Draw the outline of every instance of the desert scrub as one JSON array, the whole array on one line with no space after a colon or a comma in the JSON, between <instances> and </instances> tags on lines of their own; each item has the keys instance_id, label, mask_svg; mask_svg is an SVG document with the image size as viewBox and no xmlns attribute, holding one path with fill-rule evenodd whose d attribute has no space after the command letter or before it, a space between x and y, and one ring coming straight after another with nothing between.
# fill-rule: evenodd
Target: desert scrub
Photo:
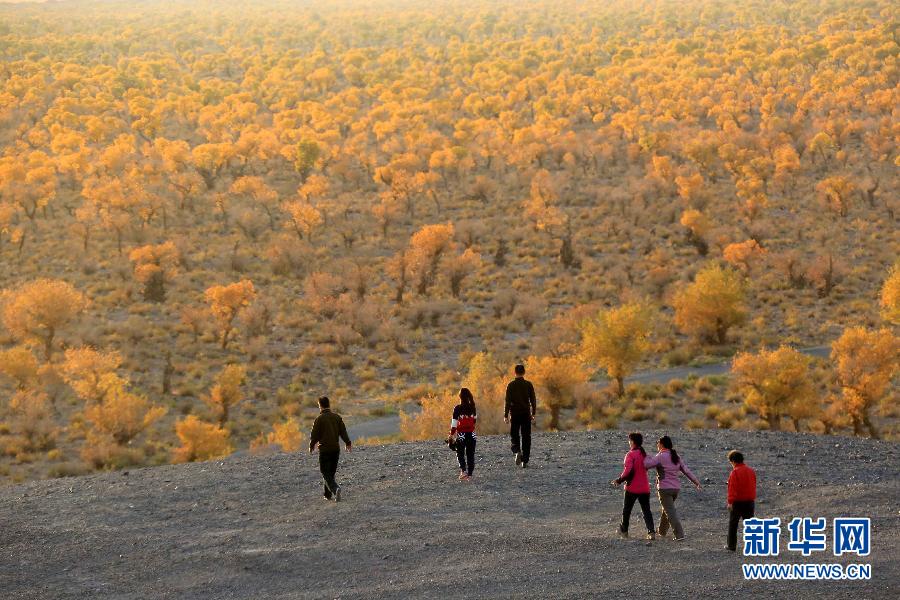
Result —
<instances>
[{"instance_id":1,"label":"desert scrub","mask_svg":"<svg viewBox=\"0 0 900 600\"><path fill-rule=\"evenodd\" d=\"M664 365L672 367L682 366L688 364L692 358L692 353L685 348L675 348L664 355L663 360Z\"/></svg>"},{"instance_id":2,"label":"desert scrub","mask_svg":"<svg viewBox=\"0 0 900 600\"><path fill-rule=\"evenodd\" d=\"M681 379L675 378L670 380L666 384L666 392L671 395L676 395L678 394L687 388L686 382Z\"/></svg>"},{"instance_id":3,"label":"desert scrub","mask_svg":"<svg viewBox=\"0 0 900 600\"><path fill-rule=\"evenodd\" d=\"M737 419L736 411L729 409L718 411L714 418L719 428L724 429L730 429L734 424Z\"/></svg>"},{"instance_id":4,"label":"desert scrub","mask_svg":"<svg viewBox=\"0 0 900 600\"><path fill-rule=\"evenodd\" d=\"M701 394L707 394L711 392L715 389L715 385L710 381L708 377L702 377L697 379L694 385L694 391Z\"/></svg>"},{"instance_id":5,"label":"desert scrub","mask_svg":"<svg viewBox=\"0 0 900 600\"><path fill-rule=\"evenodd\" d=\"M375 380L368 380L362 382L360 386L360 390L364 393L368 395L373 395L378 393L384 390L384 385L381 381Z\"/></svg>"},{"instance_id":6,"label":"desert scrub","mask_svg":"<svg viewBox=\"0 0 900 600\"><path fill-rule=\"evenodd\" d=\"M652 419L652 412L648 410L639 408L627 409L623 416L627 420L638 422L640 422Z\"/></svg>"},{"instance_id":7,"label":"desert scrub","mask_svg":"<svg viewBox=\"0 0 900 600\"><path fill-rule=\"evenodd\" d=\"M725 375L708 375L705 379L708 383L714 387L721 387L727 385L729 381L729 377Z\"/></svg>"},{"instance_id":8,"label":"desert scrub","mask_svg":"<svg viewBox=\"0 0 900 600\"><path fill-rule=\"evenodd\" d=\"M704 429L706 426L706 422L702 419L692 418L685 421L684 427L689 430L695 430Z\"/></svg>"}]
</instances>

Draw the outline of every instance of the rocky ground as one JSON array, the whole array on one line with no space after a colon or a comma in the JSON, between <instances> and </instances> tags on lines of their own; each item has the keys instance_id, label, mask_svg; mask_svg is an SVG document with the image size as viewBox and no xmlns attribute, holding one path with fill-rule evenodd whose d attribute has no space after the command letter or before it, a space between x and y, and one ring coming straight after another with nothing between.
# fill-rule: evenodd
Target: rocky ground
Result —
<instances>
[{"instance_id":1,"label":"rocky ground","mask_svg":"<svg viewBox=\"0 0 900 600\"><path fill-rule=\"evenodd\" d=\"M307 455L237 456L221 461L35 482L0 489L0 595L4 598L114 598L131 599L516 597L555 598L736 598L895 598L900 596L900 444L848 438L763 432L702 431L668 432L705 487L700 493L687 485L678 502L688 537L687 542L618 540L614 532L620 516L621 492L606 483L618 474L626 445L624 431L538 434L529 470L515 469L504 437L481 437L475 481L458 483L453 454L438 442L365 447L344 455L340 474L345 498L339 505L322 499L315 457ZM726 450L741 447L759 475L758 516L779 516L786 522L796 515L829 518L855 515L872 517L872 554L865 558L836 558L828 551L808 558L786 550L787 530L782 531L782 556L758 562L871 563L872 580L837 582L744 582L740 568L743 557L724 552ZM664 432L644 431L651 441ZM631 529L639 533L639 512Z\"/></svg>"}]
</instances>

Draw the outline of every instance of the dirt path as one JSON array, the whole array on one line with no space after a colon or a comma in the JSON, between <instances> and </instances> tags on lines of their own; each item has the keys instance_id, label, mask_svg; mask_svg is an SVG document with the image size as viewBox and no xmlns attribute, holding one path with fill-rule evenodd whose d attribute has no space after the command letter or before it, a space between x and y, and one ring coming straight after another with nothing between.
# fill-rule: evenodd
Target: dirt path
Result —
<instances>
[{"instance_id":1,"label":"dirt path","mask_svg":"<svg viewBox=\"0 0 900 600\"><path fill-rule=\"evenodd\" d=\"M730 371L731 365L730 360L717 363L693 367L688 366L646 371L636 373L626 379L626 383L637 383L648 384L653 383L664 384L675 379L685 379L690 376L701 377L726 374ZM399 433L400 420L399 415L390 415L374 419L362 420L348 419L348 425L354 438L383 437L395 435ZM819 358L827 358L831 350L831 346L819 346L800 349L801 353ZM416 408L406 409L415 412Z\"/></svg>"},{"instance_id":2,"label":"dirt path","mask_svg":"<svg viewBox=\"0 0 900 600\"><path fill-rule=\"evenodd\" d=\"M521 598L737 598L891 598L900 595L900 485L896 478L900 444L847 438L782 433L715 431L671 432L688 464L705 483L703 492L685 489L678 501L688 538L685 543L618 541L614 531L620 515L621 493L605 483L620 470L624 433L613 431L537 435L530 470L514 469L504 438L481 437L475 482L457 483L453 455L438 443L418 443L363 447L342 459L343 503L322 501L315 459L310 455L242 456L218 462L153 468L76 478L33 482L0 490L0 588L4 599L436 598L458 597ZM740 569L743 558L723 552L726 449L741 446L759 475L759 516L799 517L871 516L872 554L856 561L872 564L872 580L852 582L744 582ZM804 560L799 553L787 552L773 562L851 562L825 552ZM650 440L662 432L644 431ZM639 533L639 517L631 529Z\"/></svg>"}]
</instances>

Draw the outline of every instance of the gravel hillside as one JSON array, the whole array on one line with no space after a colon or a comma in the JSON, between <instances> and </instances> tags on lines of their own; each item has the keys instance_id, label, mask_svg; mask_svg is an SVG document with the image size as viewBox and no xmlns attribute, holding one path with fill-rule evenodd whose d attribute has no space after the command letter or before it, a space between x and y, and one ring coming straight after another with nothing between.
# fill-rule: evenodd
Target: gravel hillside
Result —
<instances>
[{"instance_id":1,"label":"gravel hillside","mask_svg":"<svg viewBox=\"0 0 900 600\"><path fill-rule=\"evenodd\" d=\"M453 454L438 442L362 447L343 457L339 478L345 488L341 504L323 501L315 457L307 455L242 456L220 461L36 482L0 489L0 598L224 599L229 598L590 598L736 598L900 598L900 444L845 438L762 432L669 432L688 464L705 484L702 493L687 486L678 501L688 538L687 542L620 540L615 536L622 496L606 482L618 474L626 445L624 431L537 434L529 470L515 469L505 437L481 437L475 481L459 483ZM744 558L724 552L726 449L740 447L759 476L758 516L780 516L785 524L794 516L828 517L841 516L870 516L873 524L871 557L834 558L829 551L807 558L786 550L787 530L782 530L782 557L761 562L871 563L873 579L860 582L744 582L739 567ZM631 532L640 532L640 514L635 511ZM649 430L644 433L651 441L664 432Z\"/></svg>"}]
</instances>

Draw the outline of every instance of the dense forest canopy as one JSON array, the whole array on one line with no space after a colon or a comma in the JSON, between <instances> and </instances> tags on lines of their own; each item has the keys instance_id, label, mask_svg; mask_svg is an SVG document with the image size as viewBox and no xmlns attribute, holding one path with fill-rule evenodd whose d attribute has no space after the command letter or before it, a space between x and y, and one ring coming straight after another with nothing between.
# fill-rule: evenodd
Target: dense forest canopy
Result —
<instances>
[{"instance_id":1,"label":"dense forest canopy","mask_svg":"<svg viewBox=\"0 0 900 600\"><path fill-rule=\"evenodd\" d=\"M92 1L0 6L0 472L11 479L125 465L217 457L239 447L298 449L319 393L328 392L347 413L379 415L412 401L423 409L402 419L409 438L437 435L454 391L466 380L484 406L496 406L510 364L526 360L552 427L605 427L645 420L691 427L788 428L897 436L898 202L898 6L889 0L401 1L294 2L266 0L239 5L200 1ZM728 381L670 381L668 386L625 386L635 371L734 358ZM812 359L793 348L831 346L829 359Z\"/></svg>"}]
</instances>

